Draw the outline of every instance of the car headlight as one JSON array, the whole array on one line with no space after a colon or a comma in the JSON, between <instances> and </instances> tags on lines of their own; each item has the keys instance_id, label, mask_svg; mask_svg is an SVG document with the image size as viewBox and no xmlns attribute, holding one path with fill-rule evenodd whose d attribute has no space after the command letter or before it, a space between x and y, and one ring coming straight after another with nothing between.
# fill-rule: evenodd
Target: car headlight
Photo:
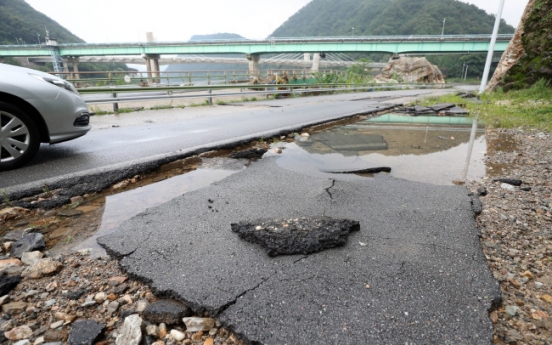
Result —
<instances>
[{"instance_id":1,"label":"car headlight","mask_svg":"<svg viewBox=\"0 0 552 345\"><path fill-rule=\"evenodd\" d=\"M47 77L39 75L32 74L28 74L31 76L39 80L41 80L51 84L59 87L65 90L75 94L78 95L78 92L76 88L70 83L62 79L61 79L54 77Z\"/></svg>"}]
</instances>

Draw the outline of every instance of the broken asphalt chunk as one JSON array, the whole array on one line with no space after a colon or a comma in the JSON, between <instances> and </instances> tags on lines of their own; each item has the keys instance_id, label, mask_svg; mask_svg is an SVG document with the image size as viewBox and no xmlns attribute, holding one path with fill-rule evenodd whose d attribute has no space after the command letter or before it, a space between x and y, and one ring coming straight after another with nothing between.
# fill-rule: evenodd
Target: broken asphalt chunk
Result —
<instances>
[{"instance_id":1,"label":"broken asphalt chunk","mask_svg":"<svg viewBox=\"0 0 552 345\"><path fill-rule=\"evenodd\" d=\"M231 224L232 231L236 232L242 239L248 242L258 244L265 248L269 256L273 257L280 255L309 254L344 245L350 233L359 230L360 226L358 221L346 219L335 219L328 217L304 217L291 219L282 218L270 219L263 219L251 222L241 222Z\"/></svg>"}]
</instances>

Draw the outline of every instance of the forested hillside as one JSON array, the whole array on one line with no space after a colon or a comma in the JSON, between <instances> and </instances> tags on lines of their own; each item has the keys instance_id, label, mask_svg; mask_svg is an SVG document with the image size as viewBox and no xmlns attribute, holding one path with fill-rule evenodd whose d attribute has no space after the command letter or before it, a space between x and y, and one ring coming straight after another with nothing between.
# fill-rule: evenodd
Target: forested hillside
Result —
<instances>
[{"instance_id":1,"label":"forested hillside","mask_svg":"<svg viewBox=\"0 0 552 345\"><path fill-rule=\"evenodd\" d=\"M440 35L442 31L443 21L446 17L445 34L491 34L494 23L494 17L473 5L454 0L313 0L289 19L273 33L273 37L331 36L390 35ZM515 29L503 21L500 28L500 33L513 33Z\"/></svg>"},{"instance_id":2,"label":"forested hillside","mask_svg":"<svg viewBox=\"0 0 552 345\"><path fill-rule=\"evenodd\" d=\"M443 28L443 20L446 19L444 30L445 35L460 34L488 34L492 33L495 17L473 5L454 0L314 0L291 17L273 33L274 37L338 36L401 35L441 35ZM472 54L462 55L431 55L427 57L431 62L438 65L442 70L446 77L462 77L464 65L468 65L468 77L476 78L482 76L486 54ZM384 54L373 54L369 55L359 55L375 61L386 62L390 55ZM512 33L516 30L503 20L500 27L500 33Z\"/></svg>"},{"instance_id":3,"label":"forested hillside","mask_svg":"<svg viewBox=\"0 0 552 345\"><path fill-rule=\"evenodd\" d=\"M49 31L50 37L57 39L58 43L82 43L84 41L56 22L40 12L37 11L29 5L23 0L0 0L0 44L12 45L19 44L38 44L39 40L43 45L45 41L46 28ZM126 64L118 63L82 63L78 65L81 72L104 71L129 70ZM33 65L29 67L46 71L48 72L53 70L52 65L48 63L44 66L39 66ZM6 58L2 62L17 65L21 64L21 60L10 58ZM99 74L94 77L103 76Z\"/></svg>"},{"instance_id":4,"label":"forested hillside","mask_svg":"<svg viewBox=\"0 0 552 345\"><path fill-rule=\"evenodd\" d=\"M35 10L23 0L0 0L0 44L38 44L38 41L44 42L45 32L46 27L50 33L50 36L57 39L59 43L79 43L84 41L45 15Z\"/></svg>"}]
</instances>

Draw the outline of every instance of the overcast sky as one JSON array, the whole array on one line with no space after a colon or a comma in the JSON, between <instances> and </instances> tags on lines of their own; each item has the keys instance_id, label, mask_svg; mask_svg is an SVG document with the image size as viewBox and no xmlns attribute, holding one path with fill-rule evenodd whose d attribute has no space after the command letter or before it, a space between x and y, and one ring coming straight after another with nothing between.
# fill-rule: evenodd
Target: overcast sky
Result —
<instances>
[{"instance_id":1,"label":"overcast sky","mask_svg":"<svg viewBox=\"0 0 552 345\"><path fill-rule=\"evenodd\" d=\"M187 41L193 34L209 34L225 32L235 33L251 39L267 37L292 15L312 0L142 0L126 1L120 0L26 0L32 7L48 16L81 38L90 43L137 42L145 41L145 32L153 32L157 41ZM510 25L517 26L528 0L506 0L503 17ZM493 14L497 13L499 0L460 0L473 4Z\"/></svg>"}]
</instances>

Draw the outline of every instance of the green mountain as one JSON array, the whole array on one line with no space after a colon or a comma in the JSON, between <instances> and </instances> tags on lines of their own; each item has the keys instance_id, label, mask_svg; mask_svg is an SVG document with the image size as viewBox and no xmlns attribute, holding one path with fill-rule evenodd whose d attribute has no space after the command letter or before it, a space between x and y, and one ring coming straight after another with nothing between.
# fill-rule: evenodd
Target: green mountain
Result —
<instances>
[{"instance_id":1,"label":"green mountain","mask_svg":"<svg viewBox=\"0 0 552 345\"><path fill-rule=\"evenodd\" d=\"M58 43L82 43L84 41L45 15L35 10L23 0L0 0L0 44L38 44L38 41L44 42L45 32L46 27L50 33L50 37L58 39Z\"/></svg>"},{"instance_id":2,"label":"green mountain","mask_svg":"<svg viewBox=\"0 0 552 345\"><path fill-rule=\"evenodd\" d=\"M441 35L443 26L443 21L446 17L445 34L491 34L494 25L495 17L472 5L455 0L314 0L291 17L274 32L271 36L278 37L335 36L388 35ZM500 33L512 33L516 30L503 20L500 27Z\"/></svg>"},{"instance_id":3,"label":"green mountain","mask_svg":"<svg viewBox=\"0 0 552 345\"><path fill-rule=\"evenodd\" d=\"M392 35L440 35L443 31L443 22L446 18L444 29L445 35L462 34L491 34L496 18L475 6L456 0L314 0L291 17L271 35L276 37L349 36ZM454 77L459 78L463 76L464 66L468 65L468 77L474 78L481 77L485 65L486 54L472 54L461 55L432 55L427 57L432 63L437 64L448 78ZM390 54L350 54L356 58L366 57L374 61L386 62ZM502 20L499 33L514 33L515 29Z\"/></svg>"},{"instance_id":4,"label":"green mountain","mask_svg":"<svg viewBox=\"0 0 552 345\"><path fill-rule=\"evenodd\" d=\"M33 8L23 0L0 0L0 44L10 45L21 44L38 44L39 40L43 45L45 41L46 28L48 30L51 38L57 39L58 43L83 43L85 41L73 34L55 21ZM124 63L80 63L79 68L80 72L109 71L126 71L130 69ZM27 67L38 69L48 72L53 70L52 63L46 63L45 66L40 66L32 65ZM22 64L22 61L15 58L4 58L1 62L17 65ZM83 78L89 77L90 78L105 77L105 74L100 73L93 75L82 75Z\"/></svg>"}]
</instances>

